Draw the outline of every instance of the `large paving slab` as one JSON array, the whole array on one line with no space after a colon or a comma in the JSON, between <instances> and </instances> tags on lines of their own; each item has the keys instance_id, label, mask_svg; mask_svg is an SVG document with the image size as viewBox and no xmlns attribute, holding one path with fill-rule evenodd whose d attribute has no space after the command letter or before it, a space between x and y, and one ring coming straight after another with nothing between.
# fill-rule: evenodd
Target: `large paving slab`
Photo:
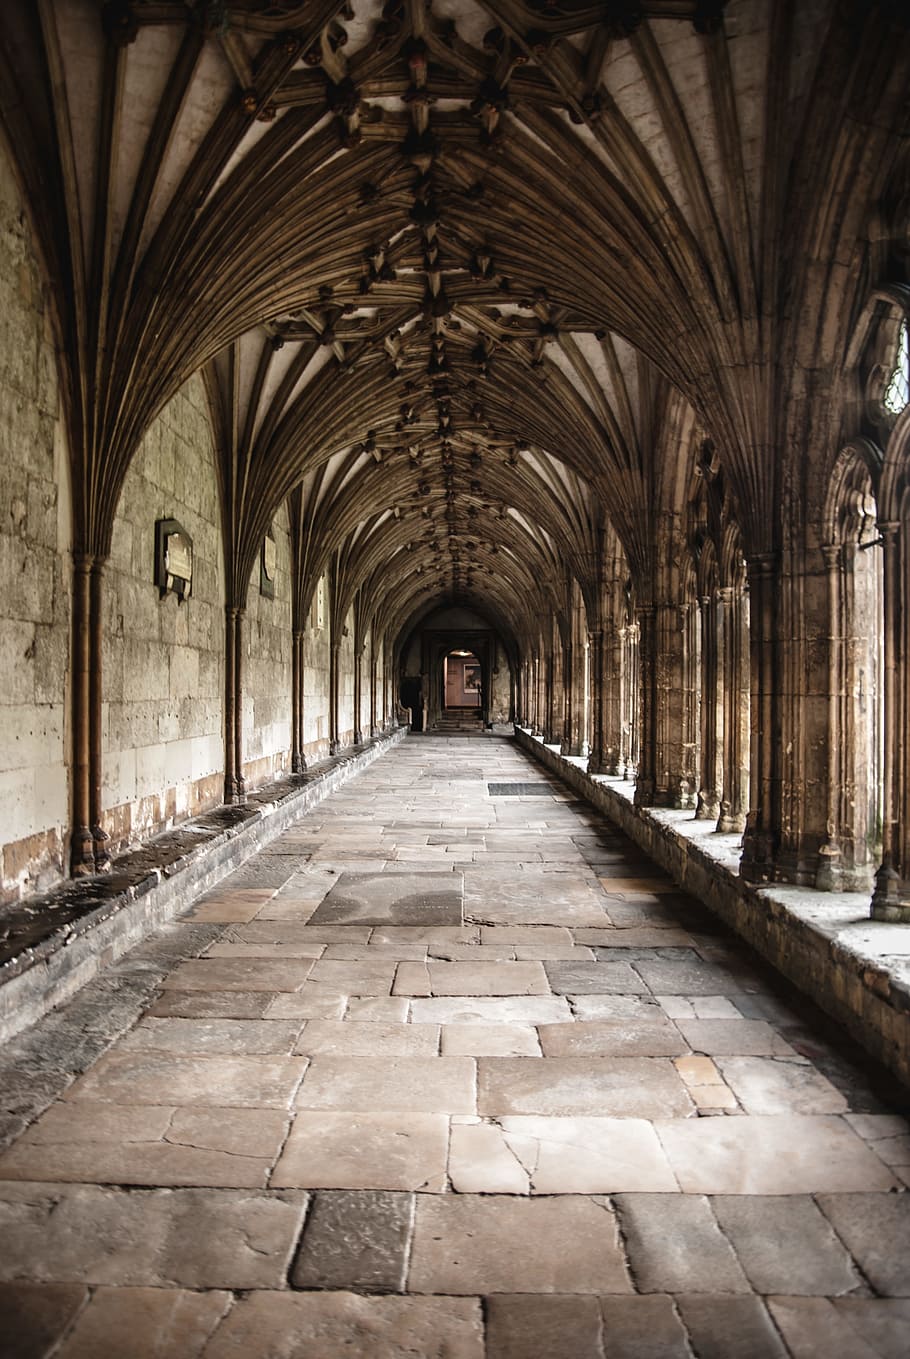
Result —
<instances>
[{"instance_id":1,"label":"large paving slab","mask_svg":"<svg viewBox=\"0 0 910 1359\"><path fill-rule=\"evenodd\" d=\"M574 1359L903 1359L910 1353L910 1131L901 1094L857 1063L849 1045L591 809L562 793L508 740L429 737L406 740L211 891L157 938L148 940L0 1057L0 1353L13 1359ZM546 796L490 796L489 785L546 784Z\"/></svg>"}]
</instances>

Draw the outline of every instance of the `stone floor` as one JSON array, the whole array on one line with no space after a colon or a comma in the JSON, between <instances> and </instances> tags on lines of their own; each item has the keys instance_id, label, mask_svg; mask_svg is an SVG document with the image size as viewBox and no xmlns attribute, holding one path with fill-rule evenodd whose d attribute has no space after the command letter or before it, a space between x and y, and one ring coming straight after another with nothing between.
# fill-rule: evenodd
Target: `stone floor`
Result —
<instances>
[{"instance_id":1,"label":"stone floor","mask_svg":"<svg viewBox=\"0 0 910 1359\"><path fill-rule=\"evenodd\" d=\"M199 901L192 912L119 962L3 1054L0 1177L0 1354L6 1359L343 1359L759 1359L908 1359L910 1336L910 1140L902 1096L633 847L504 739L415 737L395 749Z\"/></svg>"}]
</instances>

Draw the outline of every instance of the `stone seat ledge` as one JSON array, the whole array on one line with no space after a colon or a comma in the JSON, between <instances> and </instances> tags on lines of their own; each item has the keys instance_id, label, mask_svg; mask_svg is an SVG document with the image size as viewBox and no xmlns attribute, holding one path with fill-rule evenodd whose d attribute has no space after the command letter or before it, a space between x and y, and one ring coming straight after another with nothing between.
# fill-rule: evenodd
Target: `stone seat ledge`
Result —
<instances>
[{"instance_id":1,"label":"stone seat ledge","mask_svg":"<svg viewBox=\"0 0 910 1359\"><path fill-rule=\"evenodd\" d=\"M249 794L244 804L219 806L153 838L115 858L111 873L63 882L47 892L14 903L0 910L0 1041L7 1040L80 989L88 980L154 929L167 922L277 836L306 811L404 737L407 729L399 728L313 765L305 774L282 776Z\"/></svg>"},{"instance_id":2,"label":"stone seat ledge","mask_svg":"<svg viewBox=\"0 0 910 1359\"><path fill-rule=\"evenodd\" d=\"M566 756L523 729L515 729L518 743L621 829L683 888L701 901L811 999L847 1029L854 1039L906 1084L910 1085L910 926L871 920L869 895L859 892L829 892L781 883L752 885L739 876L739 836L718 834L710 821L699 821L688 811L636 807L633 802L634 783L615 777L587 774L584 760Z\"/></svg>"}]
</instances>

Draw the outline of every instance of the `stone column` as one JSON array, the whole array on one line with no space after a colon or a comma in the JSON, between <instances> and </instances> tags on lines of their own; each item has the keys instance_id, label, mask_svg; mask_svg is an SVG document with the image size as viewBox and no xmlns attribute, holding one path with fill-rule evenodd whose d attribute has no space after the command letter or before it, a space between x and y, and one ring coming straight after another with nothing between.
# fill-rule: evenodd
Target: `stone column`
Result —
<instances>
[{"instance_id":1,"label":"stone column","mask_svg":"<svg viewBox=\"0 0 910 1359\"><path fill-rule=\"evenodd\" d=\"M841 829L840 809L842 780L841 740L847 738L850 725L845 723L842 731L843 709L841 676L842 666L840 627L841 612L840 601L841 574L844 568L844 553L840 544L826 544L822 548L827 580L829 622L827 642L828 677L828 714L826 738L827 771L826 790L826 821L827 837L819 852L819 860L814 885L821 890L837 890L844 884L840 839Z\"/></svg>"},{"instance_id":2,"label":"stone column","mask_svg":"<svg viewBox=\"0 0 910 1359\"><path fill-rule=\"evenodd\" d=\"M907 889L910 870L906 857L910 842L908 780L910 761L906 744L910 701L907 690L910 673L904 612L905 599L901 578L901 526L894 521L879 524L883 545L883 587L885 655L884 664L884 802L882 848L882 863L876 875L871 908L872 919L910 923L910 893Z\"/></svg>"},{"instance_id":3,"label":"stone column","mask_svg":"<svg viewBox=\"0 0 910 1359\"><path fill-rule=\"evenodd\" d=\"M333 756L338 754L341 748L339 734L339 698L340 676L340 641L333 637L330 646L329 718L329 753Z\"/></svg>"},{"instance_id":4,"label":"stone column","mask_svg":"<svg viewBox=\"0 0 910 1359\"><path fill-rule=\"evenodd\" d=\"M745 828L748 809L748 769L745 757L745 743L748 737L748 679L745 640L744 612L745 602L742 587L723 587L719 592L725 619L723 634L724 680L723 687L724 701L723 780L721 802L717 830L724 833L741 833Z\"/></svg>"},{"instance_id":5,"label":"stone column","mask_svg":"<svg viewBox=\"0 0 910 1359\"><path fill-rule=\"evenodd\" d=\"M778 554L766 553L751 557L748 561L750 608L751 698L751 766L750 807L746 821L740 872L746 880L757 882L774 880L780 835L782 780L781 768L779 647L778 638L778 598L781 586Z\"/></svg>"},{"instance_id":6,"label":"stone column","mask_svg":"<svg viewBox=\"0 0 910 1359\"><path fill-rule=\"evenodd\" d=\"M723 647L723 624L724 610L718 591L700 598L699 603L702 623L701 642L701 740L700 783L695 815L697 819L716 820L720 813L720 790L722 786L721 757L723 738L723 715L724 707L722 669L719 660Z\"/></svg>"},{"instance_id":7,"label":"stone column","mask_svg":"<svg viewBox=\"0 0 910 1359\"><path fill-rule=\"evenodd\" d=\"M72 646L73 776L70 855L73 877L92 875L95 871L93 838L91 828L91 749L90 610L92 555L79 553L74 555L72 615Z\"/></svg>"},{"instance_id":8,"label":"stone column","mask_svg":"<svg viewBox=\"0 0 910 1359\"><path fill-rule=\"evenodd\" d=\"M229 804L243 803L246 799L246 788L243 773L243 658L244 640L243 621L246 611L238 606L225 605L225 764L224 801Z\"/></svg>"},{"instance_id":9,"label":"stone column","mask_svg":"<svg viewBox=\"0 0 910 1359\"><path fill-rule=\"evenodd\" d=\"M300 630L294 630L292 638L292 771L297 774L304 773L307 767L304 751L304 710L305 642L305 633Z\"/></svg>"},{"instance_id":10,"label":"stone column","mask_svg":"<svg viewBox=\"0 0 910 1359\"><path fill-rule=\"evenodd\" d=\"M371 631L370 660L370 734L371 738L379 737L380 731L377 719L377 672L378 666L375 645L375 638Z\"/></svg>"},{"instance_id":11,"label":"stone column","mask_svg":"<svg viewBox=\"0 0 910 1359\"><path fill-rule=\"evenodd\" d=\"M588 772L594 774L604 774L610 771L606 768L607 759L605 746L606 690L605 674L606 670L605 643L605 632L599 628L589 633L589 653L591 660L591 701L593 705L593 724L592 743L587 766Z\"/></svg>"},{"instance_id":12,"label":"stone column","mask_svg":"<svg viewBox=\"0 0 910 1359\"><path fill-rule=\"evenodd\" d=\"M634 801L636 805L653 806L657 786L656 771L657 743L657 671L656 662L657 640L657 620L655 606L639 606L636 611L640 631L639 652L639 676L638 717L640 737L640 747Z\"/></svg>"}]
</instances>

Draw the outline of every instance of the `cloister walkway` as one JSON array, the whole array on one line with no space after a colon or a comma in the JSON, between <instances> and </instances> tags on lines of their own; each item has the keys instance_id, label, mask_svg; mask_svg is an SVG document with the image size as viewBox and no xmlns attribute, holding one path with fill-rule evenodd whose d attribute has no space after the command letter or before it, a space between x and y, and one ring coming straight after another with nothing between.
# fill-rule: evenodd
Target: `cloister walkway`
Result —
<instances>
[{"instance_id":1,"label":"cloister walkway","mask_svg":"<svg viewBox=\"0 0 910 1359\"><path fill-rule=\"evenodd\" d=\"M69 1034L74 1080L0 1158L0 1353L20 1359L352 1359L764 1359L778 1355L897 1359L910 1351L910 1136L888 1087L862 1073L853 1050L611 827L503 738L409 737L84 990L61 1013L42 1020L34 1051L53 1053L56 1034ZM79 1073L79 1033L109 1028L108 1051ZM41 1082L40 1063L22 1079Z\"/></svg>"}]
</instances>

